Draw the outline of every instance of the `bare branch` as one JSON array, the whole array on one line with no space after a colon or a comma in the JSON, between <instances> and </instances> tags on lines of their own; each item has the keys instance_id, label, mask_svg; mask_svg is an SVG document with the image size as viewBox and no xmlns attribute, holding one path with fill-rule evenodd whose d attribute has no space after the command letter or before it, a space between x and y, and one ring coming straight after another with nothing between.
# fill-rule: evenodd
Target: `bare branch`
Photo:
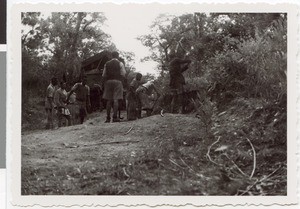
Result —
<instances>
[{"instance_id":1,"label":"bare branch","mask_svg":"<svg viewBox=\"0 0 300 209\"><path fill-rule=\"evenodd\" d=\"M207 158L213 163L219 166L221 166L221 165L212 160L210 156L210 151L213 145L214 145L219 142L219 141L221 137L219 136L217 140L209 146L208 151L206 155Z\"/></svg>"},{"instance_id":2,"label":"bare branch","mask_svg":"<svg viewBox=\"0 0 300 209\"><path fill-rule=\"evenodd\" d=\"M133 128L132 126L124 135L126 135L130 133Z\"/></svg>"},{"instance_id":3,"label":"bare branch","mask_svg":"<svg viewBox=\"0 0 300 209\"><path fill-rule=\"evenodd\" d=\"M253 145L250 140L246 137L247 140L251 146L251 147L253 151L253 169L251 174L249 178L251 179L253 177L256 167L256 152Z\"/></svg>"},{"instance_id":4,"label":"bare branch","mask_svg":"<svg viewBox=\"0 0 300 209\"><path fill-rule=\"evenodd\" d=\"M197 173L184 161L181 157L180 159L183 163L185 165L192 171L195 173Z\"/></svg>"},{"instance_id":5,"label":"bare branch","mask_svg":"<svg viewBox=\"0 0 300 209\"><path fill-rule=\"evenodd\" d=\"M89 21L83 26L82 31L84 32L89 25L95 21L95 19L94 21L93 19Z\"/></svg>"},{"instance_id":6,"label":"bare branch","mask_svg":"<svg viewBox=\"0 0 300 209\"><path fill-rule=\"evenodd\" d=\"M229 157L226 153L224 154L227 159L231 161L241 174L247 177L250 177L248 175L244 173L234 161L230 158Z\"/></svg>"},{"instance_id":7,"label":"bare branch","mask_svg":"<svg viewBox=\"0 0 300 209\"><path fill-rule=\"evenodd\" d=\"M179 164L174 161L176 160L169 159L169 161L173 163L175 165L181 168L182 170L183 168L183 167L179 165Z\"/></svg>"},{"instance_id":8,"label":"bare branch","mask_svg":"<svg viewBox=\"0 0 300 209\"><path fill-rule=\"evenodd\" d=\"M123 167L123 171L126 177L129 178L130 178L130 177L126 171L125 167Z\"/></svg>"},{"instance_id":9,"label":"bare branch","mask_svg":"<svg viewBox=\"0 0 300 209\"><path fill-rule=\"evenodd\" d=\"M256 180L253 184L249 185L245 191L243 191L243 193L239 195L243 195L250 191L250 189L254 187L257 183L260 183L268 179L269 178L280 169L282 168L281 166L279 167L272 172L268 175L264 177L259 180L260 179L256 179Z\"/></svg>"}]
</instances>

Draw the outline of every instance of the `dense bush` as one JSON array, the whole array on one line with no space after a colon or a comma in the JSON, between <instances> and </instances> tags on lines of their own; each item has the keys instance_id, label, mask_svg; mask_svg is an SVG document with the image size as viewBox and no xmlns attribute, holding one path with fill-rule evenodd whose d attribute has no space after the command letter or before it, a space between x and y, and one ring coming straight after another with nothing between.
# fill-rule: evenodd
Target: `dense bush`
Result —
<instances>
[{"instance_id":1,"label":"dense bush","mask_svg":"<svg viewBox=\"0 0 300 209\"><path fill-rule=\"evenodd\" d=\"M157 60L162 66L157 69L161 71L158 79L161 88L166 94L168 89L168 54L174 52L181 56L185 57L193 60L189 70L184 73L187 82L186 91L196 90L201 91L206 91L208 96L218 102L218 106L222 106L238 97L251 98L249 97L261 98L271 102L286 98L287 84L286 74L287 68L287 47L286 42L287 34L286 14L273 14L212 14L208 15L200 14L188 14L176 17L169 17L170 26L162 24L167 21L165 16L159 17L152 26L153 31L159 32L160 40L157 40L157 34L153 33L139 38L145 46L149 46L156 56L152 55L153 60ZM161 59L157 59L159 53Z\"/></svg>"}]
</instances>

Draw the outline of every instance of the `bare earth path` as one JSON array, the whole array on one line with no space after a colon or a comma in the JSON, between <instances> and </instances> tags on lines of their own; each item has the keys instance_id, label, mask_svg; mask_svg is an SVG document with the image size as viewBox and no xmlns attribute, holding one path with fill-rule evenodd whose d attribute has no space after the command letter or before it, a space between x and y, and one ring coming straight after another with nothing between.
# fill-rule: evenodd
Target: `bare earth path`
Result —
<instances>
[{"instance_id":1,"label":"bare earth path","mask_svg":"<svg viewBox=\"0 0 300 209\"><path fill-rule=\"evenodd\" d=\"M198 119L190 116L165 114L164 118L158 115L138 120L118 123L103 123L104 119L104 113L97 114L82 125L77 125L70 127L64 127L56 130L44 131L23 134L22 139L22 194L105 194L109 193L129 194L133 193L138 194L160 194L177 193L171 188L138 188L134 189L136 183L130 185L130 189L119 188L130 180L141 177L149 184L147 187L151 187L151 181L155 182L159 182L161 178L174 178L164 171L163 164L166 162L170 163L169 158L175 155L181 145L186 148L186 152L193 145L201 141L201 130ZM135 173L144 166L145 175L142 173ZM181 166L174 162L175 168L169 168L175 170ZM172 142L175 137L180 144ZM118 188L114 188L114 184L118 184ZM204 157L205 152L201 153ZM131 190L125 192L122 190Z\"/></svg>"}]
</instances>

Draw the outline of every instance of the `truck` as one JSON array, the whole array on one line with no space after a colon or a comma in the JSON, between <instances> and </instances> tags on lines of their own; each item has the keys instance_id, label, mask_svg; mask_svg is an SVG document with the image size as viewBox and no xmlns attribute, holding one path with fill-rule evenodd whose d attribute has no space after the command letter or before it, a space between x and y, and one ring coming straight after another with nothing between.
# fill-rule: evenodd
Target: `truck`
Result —
<instances>
[{"instance_id":1,"label":"truck","mask_svg":"<svg viewBox=\"0 0 300 209\"><path fill-rule=\"evenodd\" d=\"M104 88L104 84L102 80L102 76L105 63L110 60L112 56L110 51L105 50L101 52L100 52L89 58L82 61L81 66L81 71L87 78L87 84L90 88L90 94L91 108L90 112L100 110L100 111L104 109L106 104L106 101L102 99L103 92ZM125 109L124 104L126 103L123 101L120 106L122 110ZM125 64L124 59L120 58L119 60Z\"/></svg>"}]
</instances>

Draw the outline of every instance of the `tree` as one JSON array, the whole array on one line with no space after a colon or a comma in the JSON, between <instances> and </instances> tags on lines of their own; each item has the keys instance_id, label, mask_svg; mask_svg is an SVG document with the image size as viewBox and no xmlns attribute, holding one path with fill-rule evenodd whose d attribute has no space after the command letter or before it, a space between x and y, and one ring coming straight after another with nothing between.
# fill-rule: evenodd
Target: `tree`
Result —
<instances>
[{"instance_id":1,"label":"tree","mask_svg":"<svg viewBox=\"0 0 300 209\"><path fill-rule=\"evenodd\" d=\"M46 20L47 24L45 26L48 30L46 34L48 43L45 50L51 52L52 56L48 64L49 68L55 72L59 71L60 74L65 73L69 81L74 81L80 74L80 65L81 61L105 49L115 49L115 47L110 40L110 36L102 31L100 27L106 19L102 13L83 13L54 13Z\"/></svg>"},{"instance_id":2,"label":"tree","mask_svg":"<svg viewBox=\"0 0 300 209\"><path fill-rule=\"evenodd\" d=\"M63 74L66 75L68 82L72 83L80 76L81 61L105 49L111 50L115 50L116 48L110 39L110 36L102 31L101 27L106 19L102 13L84 13L80 12L70 13L51 13L50 17L39 13L30 12L22 14L22 23L24 27L22 31L22 73L24 85L30 83L25 89L32 89L40 84L43 86L49 82L49 78L55 76L61 79ZM35 85L32 84L34 80Z\"/></svg>"},{"instance_id":3,"label":"tree","mask_svg":"<svg viewBox=\"0 0 300 209\"><path fill-rule=\"evenodd\" d=\"M140 41L151 50L151 55L144 60L151 59L157 62L161 67L162 75L168 77L168 54L173 53L190 58L193 62L189 69L185 74L189 85L195 89L204 88L208 88L213 85L218 84L220 93L225 90L244 91L244 95L255 94L253 86L266 91L270 88L264 88L267 83L261 79L267 79L277 87L272 87L277 90L279 85L284 85L286 78L283 71L286 70L286 14L272 13L212 13L208 14L200 13L184 14L179 16L161 15L156 19L150 27L152 33L139 37ZM162 88L168 84L165 79ZM261 93L265 96L268 96L270 93Z\"/></svg>"},{"instance_id":4,"label":"tree","mask_svg":"<svg viewBox=\"0 0 300 209\"><path fill-rule=\"evenodd\" d=\"M31 12L29 13L21 13L21 20L24 27L22 30L22 34L21 38L22 44L22 87L23 99L25 99L29 96L24 96L26 90L32 89L37 87L39 83L39 79L41 78L39 71L40 72L42 68L42 64L43 56L38 56L40 50L43 45L42 41L43 37L41 32L40 17L40 13Z\"/></svg>"}]
</instances>

